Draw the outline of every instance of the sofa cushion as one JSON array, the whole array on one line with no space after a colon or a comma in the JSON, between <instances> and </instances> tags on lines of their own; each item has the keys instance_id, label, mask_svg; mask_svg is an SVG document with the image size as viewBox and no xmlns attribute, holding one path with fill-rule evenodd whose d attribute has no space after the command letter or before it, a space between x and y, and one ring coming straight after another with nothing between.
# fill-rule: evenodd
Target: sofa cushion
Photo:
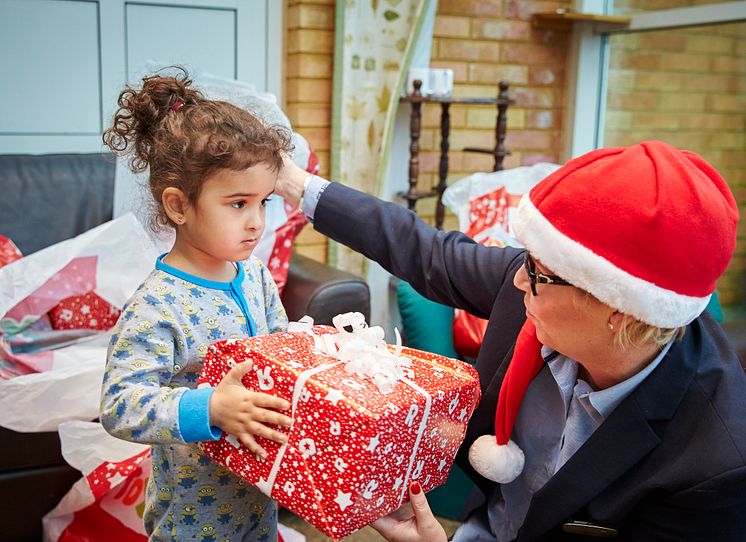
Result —
<instances>
[{"instance_id":1,"label":"sofa cushion","mask_svg":"<svg viewBox=\"0 0 746 542\"><path fill-rule=\"evenodd\" d=\"M73 237L105 222L112 219L115 160L110 154L87 154L41 155L0 155L0 184L3 194L0 200L0 234L11 238L25 256L48 246Z\"/></svg>"},{"instance_id":2,"label":"sofa cushion","mask_svg":"<svg viewBox=\"0 0 746 542\"><path fill-rule=\"evenodd\" d=\"M454 346L452 329L454 314L454 309L432 301L422 296L409 283L399 280L396 286L398 305L402 323L405 343L408 347L431 352L448 357L459 359Z\"/></svg>"}]
</instances>

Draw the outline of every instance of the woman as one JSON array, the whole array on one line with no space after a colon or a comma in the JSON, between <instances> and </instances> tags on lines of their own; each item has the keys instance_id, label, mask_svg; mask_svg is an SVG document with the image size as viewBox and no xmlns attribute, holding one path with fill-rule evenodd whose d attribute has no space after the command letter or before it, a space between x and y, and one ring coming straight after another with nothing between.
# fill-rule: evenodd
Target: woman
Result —
<instances>
[{"instance_id":1,"label":"woman","mask_svg":"<svg viewBox=\"0 0 746 542\"><path fill-rule=\"evenodd\" d=\"M439 232L398 206L311 176L287 163L276 188L287 200L301 204L317 230L369 257L431 299L490 319L477 361L483 395L456 460L481 490L481 501L473 504L454 541L571 539L585 535L614 536L622 540L741 540L746 527L746 380L735 353L717 324L703 311L734 251L738 210L724 179L699 156L655 140L625 148L599 149L571 161L538 184L521 202L513 222L514 233L527 250L479 246L462 234ZM415 485L410 491L416 514L402 510L373 524L384 536L395 542L446 539Z\"/></svg>"}]
</instances>

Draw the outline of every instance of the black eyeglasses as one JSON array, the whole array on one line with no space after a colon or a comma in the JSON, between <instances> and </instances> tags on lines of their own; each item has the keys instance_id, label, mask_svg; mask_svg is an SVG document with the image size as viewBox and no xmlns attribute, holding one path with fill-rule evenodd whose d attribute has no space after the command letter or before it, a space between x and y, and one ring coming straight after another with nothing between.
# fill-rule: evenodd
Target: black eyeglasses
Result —
<instances>
[{"instance_id":1,"label":"black eyeglasses","mask_svg":"<svg viewBox=\"0 0 746 542\"><path fill-rule=\"evenodd\" d=\"M532 294L537 296L536 283L547 284L564 285L571 286L573 285L558 276L554 275L548 275L536 272L535 262L526 250L524 258L524 266L530 281Z\"/></svg>"}]
</instances>

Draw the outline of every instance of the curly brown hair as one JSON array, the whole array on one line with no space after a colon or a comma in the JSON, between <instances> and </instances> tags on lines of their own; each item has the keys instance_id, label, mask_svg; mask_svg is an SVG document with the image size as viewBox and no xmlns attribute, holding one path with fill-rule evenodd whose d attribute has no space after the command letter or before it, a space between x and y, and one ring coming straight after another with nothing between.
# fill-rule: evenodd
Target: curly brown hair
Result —
<instances>
[{"instance_id":1,"label":"curly brown hair","mask_svg":"<svg viewBox=\"0 0 746 542\"><path fill-rule=\"evenodd\" d=\"M117 155L130 155L129 165L133 172L142 172L149 168L149 188L154 200L155 211L150 226L157 231L160 227L173 224L166 214L162 202L163 191L168 187L178 187L186 196L191 204L195 204L205 181L218 170L225 169L240 171L261 163L276 171L282 168L282 154L291 151L290 135L284 127L267 125L249 112L226 102L207 99L194 88L186 70L176 67L181 72L175 76L146 75L140 90L127 85L119 95L117 111L112 126L103 133L103 143Z\"/></svg>"}]
</instances>

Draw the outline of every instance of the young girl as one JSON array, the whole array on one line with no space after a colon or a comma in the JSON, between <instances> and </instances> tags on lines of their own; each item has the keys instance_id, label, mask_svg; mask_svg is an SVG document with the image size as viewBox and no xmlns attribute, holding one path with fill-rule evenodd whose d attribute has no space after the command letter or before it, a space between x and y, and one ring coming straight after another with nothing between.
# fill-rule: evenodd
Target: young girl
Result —
<instances>
[{"instance_id":1,"label":"young girl","mask_svg":"<svg viewBox=\"0 0 746 542\"><path fill-rule=\"evenodd\" d=\"M258 456L267 456L255 439L256 435L283 443L286 437L277 429L290 424L290 418L278 412L290 408L285 400L245 389L240 382L250 363L237 364L216 388L196 389L196 383L208 346L215 341L286 330L287 318L270 272L252 253L264 229L266 204L272 193L290 139L286 133L266 126L251 114L228 103L208 100L192 88L185 72L177 77L145 77L141 90L128 87L120 94L113 126L104 133L104 143L117 154L132 153L132 171L149 170L149 186L155 208L153 226L172 226L177 232L172 250L156 260L154 269L126 305L112 337L102 391L101 422L108 432L122 439L152 444L152 471L147 488L144 521L150 540L196 540L202 542L230 540L276 541L277 512L276 503L202 454L195 443L220 437L221 430L234 435Z\"/></svg>"}]
</instances>

